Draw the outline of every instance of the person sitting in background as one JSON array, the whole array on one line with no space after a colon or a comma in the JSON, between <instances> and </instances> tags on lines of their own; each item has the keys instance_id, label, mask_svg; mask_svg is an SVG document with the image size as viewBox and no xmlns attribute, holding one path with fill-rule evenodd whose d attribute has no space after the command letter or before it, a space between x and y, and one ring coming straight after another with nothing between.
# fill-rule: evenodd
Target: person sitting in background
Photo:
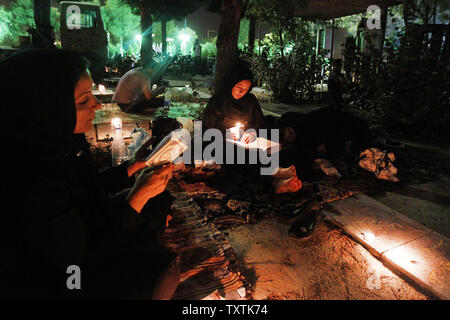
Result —
<instances>
[{"instance_id":1,"label":"person sitting in background","mask_svg":"<svg viewBox=\"0 0 450 320\"><path fill-rule=\"evenodd\" d=\"M251 91L253 84L253 74L245 61L239 60L236 66L230 76L225 82L225 87L211 97L204 111L202 120L203 130L214 128L219 129L225 138L227 135L227 129L235 127L237 123L241 124L244 131L251 129L257 130L266 127L265 119L258 101ZM274 174L272 183L276 193L296 192L302 187L302 183L297 177L294 165L287 168L281 168ZM256 140L256 135L249 133L245 133L240 140L241 142L248 143ZM257 168L253 166L245 166L246 169Z\"/></svg>"},{"instance_id":2,"label":"person sitting in background","mask_svg":"<svg viewBox=\"0 0 450 320\"><path fill-rule=\"evenodd\" d=\"M375 173L377 178L395 182L399 181L395 176L397 170L392 163L395 159L394 154L374 148L366 149L370 143L370 133L368 123L348 113L331 108L323 108L306 114L294 112L287 112L277 119L274 126L279 128L282 142L282 148L280 156L280 161L282 166L294 164L302 179L311 180L315 178L313 169L319 169L328 176L333 176L338 179L342 177L339 171L331 163L341 161L342 169L350 163L355 163L359 157L363 157L359 162L359 166L364 169ZM305 239L311 236L317 223L321 206L320 202L312 201L307 206L302 214L292 222L289 233L293 237Z\"/></svg>"},{"instance_id":3,"label":"person sitting in background","mask_svg":"<svg viewBox=\"0 0 450 320\"><path fill-rule=\"evenodd\" d=\"M101 173L97 173L87 154L85 133L91 129L95 113L101 106L92 93L92 80L86 60L75 53L57 49L35 49L21 52L0 63L0 91L3 98L3 115L10 120L5 123L5 139L14 146L14 155L4 173L14 172L3 176L3 203L9 209L1 214L0 234L0 296L12 299L108 298L113 299L129 298L170 299L180 281L176 254L159 244L158 237L164 230L171 203L160 197L172 175L172 165L156 168L146 168L147 144L137 151L131 160ZM79 267L78 281L70 282L69 266ZM32 83L26 95L21 92L24 79ZM70 290L69 282L82 288ZM134 175L138 170L142 171L135 180Z\"/></svg>"},{"instance_id":4,"label":"person sitting in background","mask_svg":"<svg viewBox=\"0 0 450 320\"><path fill-rule=\"evenodd\" d=\"M132 113L149 112L154 112L156 108L164 106L164 99L158 99L157 96L165 92L166 88L162 86L152 91L152 84L156 83L160 73L159 66L155 61L151 60L148 64L143 67L134 68L124 74L119 81L114 93L112 101L117 103L123 111Z\"/></svg>"}]
</instances>

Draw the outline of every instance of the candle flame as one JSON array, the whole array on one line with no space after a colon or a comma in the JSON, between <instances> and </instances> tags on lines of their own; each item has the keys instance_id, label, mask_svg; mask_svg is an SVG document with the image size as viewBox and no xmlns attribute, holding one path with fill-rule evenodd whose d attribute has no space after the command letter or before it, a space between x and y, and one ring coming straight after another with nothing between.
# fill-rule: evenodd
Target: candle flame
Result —
<instances>
[{"instance_id":1,"label":"candle flame","mask_svg":"<svg viewBox=\"0 0 450 320\"><path fill-rule=\"evenodd\" d=\"M99 84L98 89L99 87L99 91L101 94L105 94L106 92L105 86L101 84Z\"/></svg>"},{"instance_id":2,"label":"candle flame","mask_svg":"<svg viewBox=\"0 0 450 320\"><path fill-rule=\"evenodd\" d=\"M240 128L241 127L241 123L239 121L237 124L236 122L236 127Z\"/></svg>"},{"instance_id":3,"label":"candle flame","mask_svg":"<svg viewBox=\"0 0 450 320\"><path fill-rule=\"evenodd\" d=\"M122 126L122 122L121 118L113 118L111 121L111 123L112 127L117 128L121 128Z\"/></svg>"}]
</instances>

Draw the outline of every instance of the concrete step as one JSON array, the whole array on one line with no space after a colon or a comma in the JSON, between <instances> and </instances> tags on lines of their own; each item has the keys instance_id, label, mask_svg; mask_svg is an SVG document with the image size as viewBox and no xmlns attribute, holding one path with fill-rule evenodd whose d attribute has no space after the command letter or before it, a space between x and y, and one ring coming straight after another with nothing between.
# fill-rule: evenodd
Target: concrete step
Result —
<instances>
[{"instance_id":1,"label":"concrete step","mask_svg":"<svg viewBox=\"0 0 450 320\"><path fill-rule=\"evenodd\" d=\"M388 266L410 279L419 286L431 292L441 299L450 299L450 243L448 238L441 235L383 204L365 195L361 194L347 199L331 203L329 209L323 210L323 215L326 220L339 227L356 241L365 247L375 256Z\"/></svg>"}]
</instances>

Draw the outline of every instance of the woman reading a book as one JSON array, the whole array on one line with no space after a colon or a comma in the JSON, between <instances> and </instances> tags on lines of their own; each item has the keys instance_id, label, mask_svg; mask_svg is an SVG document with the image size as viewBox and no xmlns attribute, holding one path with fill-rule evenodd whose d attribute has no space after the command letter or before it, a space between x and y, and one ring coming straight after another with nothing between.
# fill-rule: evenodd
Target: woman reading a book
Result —
<instances>
[{"instance_id":1,"label":"woman reading a book","mask_svg":"<svg viewBox=\"0 0 450 320\"><path fill-rule=\"evenodd\" d=\"M243 130L254 129L256 132L266 126L264 115L257 99L251 92L254 83L253 74L247 63L239 59L236 65L226 81L223 89L219 91L211 97L203 114L202 125L204 131L211 128L215 128L220 130L225 138L236 139L233 135L232 131L227 130L239 124ZM278 171L274 174L272 183L277 193L295 192L302 188L302 183L297 177L295 167L292 166L287 168L278 168ZM242 143L250 143L256 139L256 134L246 132L239 138ZM244 166L251 169L249 165Z\"/></svg>"},{"instance_id":2,"label":"woman reading a book","mask_svg":"<svg viewBox=\"0 0 450 320\"><path fill-rule=\"evenodd\" d=\"M138 298L169 299L178 285L179 275L176 254L157 243L157 237L164 228L170 204L161 196L171 176L172 165L168 165L156 170L144 167L145 150L139 149L130 161L99 174L91 164L84 134L91 129L95 111L102 106L92 94L92 81L86 60L74 53L61 50L46 50L41 49L21 52L0 63L2 105L5 122L4 131L8 142L13 148L8 172L13 174L4 175L3 183L6 187L3 203L10 209L3 211L0 226L0 295L9 298ZM132 187L128 192L115 194L126 187ZM134 182L134 174L138 169L143 169ZM26 84L26 93L21 92Z\"/></svg>"}]
</instances>

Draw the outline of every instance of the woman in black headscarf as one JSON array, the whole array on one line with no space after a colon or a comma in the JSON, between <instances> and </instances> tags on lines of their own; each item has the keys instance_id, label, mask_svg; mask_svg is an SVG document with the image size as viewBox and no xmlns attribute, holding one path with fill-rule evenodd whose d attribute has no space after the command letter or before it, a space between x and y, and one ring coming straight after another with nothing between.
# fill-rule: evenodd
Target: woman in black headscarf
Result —
<instances>
[{"instance_id":1,"label":"woman in black headscarf","mask_svg":"<svg viewBox=\"0 0 450 320\"><path fill-rule=\"evenodd\" d=\"M165 224L167 212L160 197L171 175L171 165L158 170L144 169L136 180L132 179L134 173L145 166L141 158L144 151L138 150L136 158L99 175L89 161L87 143L83 134L90 130L95 113L101 106L92 93L92 81L86 60L77 54L61 50L29 50L12 56L0 64L0 90L2 98L2 118L4 122L4 135L10 147L8 166L3 168L3 203L7 210L2 210L0 229L0 296L8 298L170 298L178 283L178 270L175 254L157 243L156 238ZM132 187L128 193L117 196L109 196L127 187ZM82 274L74 271L78 266Z\"/></svg>"},{"instance_id":2,"label":"woman in black headscarf","mask_svg":"<svg viewBox=\"0 0 450 320\"><path fill-rule=\"evenodd\" d=\"M212 128L219 129L225 138L229 133L227 130L240 124L241 128L244 132L250 129L254 129L257 133L259 129L267 127L266 122L261 108L257 99L251 92L254 79L248 63L239 59L236 65L226 81L224 87L211 97L203 114L202 125L205 131ZM273 179L271 181L276 193L297 192L302 186L301 181L297 178L294 166L286 168L278 168L276 172L272 175ZM241 136L240 141L247 144L256 138L256 134L246 132ZM246 165L240 167L249 172L259 174L260 165ZM250 159L247 155L245 159Z\"/></svg>"},{"instance_id":3,"label":"woman in black headscarf","mask_svg":"<svg viewBox=\"0 0 450 320\"><path fill-rule=\"evenodd\" d=\"M224 88L211 97L204 112L202 122L204 129L216 128L220 130L225 134L226 130L232 127L235 127L237 123L241 123L241 127L245 132L248 128L257 130L264 127L264 117L260 106L257 99L251 92L253 85L253 75L246 62L239 60L236 66L226 82Z\"/></svg>"}]
</instances>

